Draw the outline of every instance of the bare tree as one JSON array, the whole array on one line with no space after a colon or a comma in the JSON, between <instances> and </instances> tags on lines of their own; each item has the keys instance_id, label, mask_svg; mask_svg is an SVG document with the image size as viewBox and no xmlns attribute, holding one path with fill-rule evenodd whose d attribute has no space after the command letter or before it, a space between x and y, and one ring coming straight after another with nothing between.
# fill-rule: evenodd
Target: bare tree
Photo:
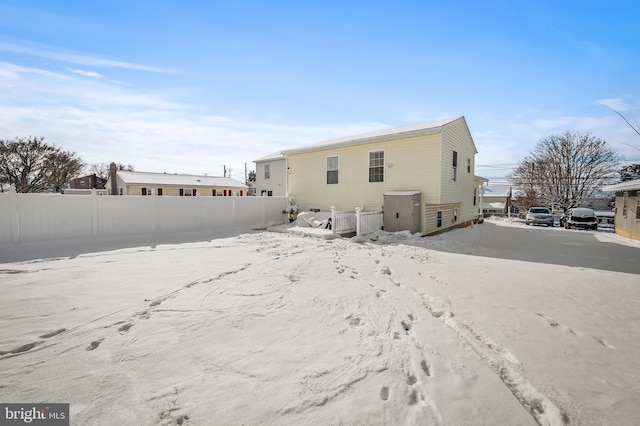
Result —
<instances>
[{"instance_id":1,"label":"bare tree","mask_svg":"<svg viewBox=\"0 0 640 426\"><path fill-rule=\"evenodd\" d=\"M514 171L512 177L514 185L520 194L524 194L529 204L524 206L529 207L534 204L552 205L566 210L580 205L584 200L597 194L600 187L610 182L612 178L617 172L619 157L604 141L589 134L565 132L561 135L555 135L542 139L528 157L524 159Z\"/></svg>"},{"instance_id":2,"label":"bare tree","mask_svg":"<svg viewBox=\"0 0 640 426\"><path fill-rule=\"evenodd\" d=\"M640 125L635 120L633 124L627 118L627 117L617 110L601 103L599 104L609 109L614 112L622 118L626 123L634 132L640 136ZM640 147L634 146L630 144L624 144L630 146L632 146L631 147L640 151Z\"/></svg>"},{"instance_id":3,"label":"bare tree","mask_svg":"<svg viewBox=\"0 0 640 426\"><path fill-rule=\"evenodd\" d=\"M619 172L621 181L626 181L640 178L640 164L636 163L623 167ZM636 120L632 124L627 118L627 117L617 110L606 105L599 104L611 110L621 117L626 123L634 132L640 136L640 126ZM640 151L640 147L625 143L622 143L633 148Z\"/></svg>"},{"instance_id":4,"label":"bare tree","mask_svg":"<svg viewBox=\"0 0 640 426\"><path fill-rule=\"evenodd\" d=\"M18 138L8 141L0 140L0 187L6 184L14 184L17 192L45 192L49 191L60 192L70 180L78 175L82 169L83 165L82 161L74 152L62 150L55 146L45 143L43 137L38 138L31 137L27 138Z\"/></svg>"}]
</instances>

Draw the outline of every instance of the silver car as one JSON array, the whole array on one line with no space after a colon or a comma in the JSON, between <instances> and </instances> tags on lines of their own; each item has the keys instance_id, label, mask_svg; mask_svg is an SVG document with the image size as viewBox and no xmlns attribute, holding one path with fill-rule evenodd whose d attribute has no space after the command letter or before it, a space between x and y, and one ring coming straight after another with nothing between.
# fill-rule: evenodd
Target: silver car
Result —
<instances>
[{"instance_id":1,"label":"silver car","mask_svg":"<svg viewBox=\"0 0 640 426\"><path fill-rule=\"evenodd\" d=\"M526 215L525 220L526 226L531 224L536 225L545 225L549 227L553 227L554 221L554 216L553 216L550 208L544 207L531 207L528 211Z\"/></svg>"}]
</instances>

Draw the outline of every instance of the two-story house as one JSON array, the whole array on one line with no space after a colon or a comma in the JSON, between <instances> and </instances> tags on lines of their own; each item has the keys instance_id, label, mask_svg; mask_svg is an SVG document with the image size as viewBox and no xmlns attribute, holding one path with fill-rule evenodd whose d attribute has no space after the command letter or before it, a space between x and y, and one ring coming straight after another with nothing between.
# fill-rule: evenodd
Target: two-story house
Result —
<instances>
[{"instance_id":1,"label":"two-story house","mask_svg":"<svg viewBox=\"0 0 640 426\"><path fill-rule=\"evenodd\" d=\"M437 233L453 227L466 226L478 220L482 187L486 179L474 176L476 148L464 116L330 140L303 147L282 152L286 158L288 195L293 196L302 212L314 207L327 212L332 206L346 210L356 207L373 210L383 208L386 194L413 194L411 199L419 200L420 229L423 235Z\"/></svg>"}]
</instances>

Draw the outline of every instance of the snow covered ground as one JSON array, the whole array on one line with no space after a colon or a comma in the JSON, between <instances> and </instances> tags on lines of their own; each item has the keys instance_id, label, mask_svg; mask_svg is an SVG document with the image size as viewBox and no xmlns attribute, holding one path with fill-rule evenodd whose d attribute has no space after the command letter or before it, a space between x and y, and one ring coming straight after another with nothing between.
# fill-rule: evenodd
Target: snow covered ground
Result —
<instances>
[{"instance_id":1,"label":"snow covered ground","mask_svg":"<svg viewBox=\"0 0 640 426\"><path fill-rule=\"evenodd\" d=\"M0 264L0 402L69 402L73 425L190 425L238 424L417 425L604 425L632 425L640 418L640 279L637 275L439 252L427 247L455 243L462 233L484 232L481 225L422 239L407 233L381 234L359 239L328 239L288 232L253 231L184 243L144 245L99 252L89 250L69 257L49 246L50 254L36 259ZM611 234L597 233L610 242L635 244ZM498 225L523 226L516 221L491 220Z\"/></svg>"}]
</instances>

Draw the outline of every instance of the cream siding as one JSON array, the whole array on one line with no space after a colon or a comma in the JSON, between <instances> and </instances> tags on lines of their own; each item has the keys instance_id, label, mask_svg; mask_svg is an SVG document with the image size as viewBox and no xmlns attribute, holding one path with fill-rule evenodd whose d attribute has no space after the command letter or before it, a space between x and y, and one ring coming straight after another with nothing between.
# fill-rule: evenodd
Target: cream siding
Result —
<instances>
[{"instance_id":1,"label":"cream siding","mask_svg":"<svg viewBox=\"0 0 640 426\"><path fill-rule=\"evenodd\" d=\"M461 118L443 127L442 137L444 142L442 160L442 195L440 203L461 203L458 221L466 222L477 218L477 206L473 205L475 182L475 159L476 149L464 119ZM458 159L457 164L457 180L452 182L452 173L453 151L457 152ZM471 159L471 169L467 172L467 159Z\"/></svg>"},{"instance_id":2,"label":"cream siding","mask_svg":"<svg viewBox=\"0 0 640 426\"><path fill-rule=\"evenodd\" d=\"M625 191L615 193L616 194L615 234L631 239L640 240L640 219L637 219L639 204L640 191L628 190L630 191L626 191L626 202L627 200L626 216L624 207Z\"/></svg>"},{"instance_id":3,"label":"cream siding","mask_svg":"<svg viewBox=\"0 0 640 426\"><path fill-rule=\"evenodd\" d=\"M429 135L325 150L298 154L291 154L287 156L289 170L288 181L289 193L294 197L301 210L308 210L310 206L318 207L327 212L333 206L340 210L352 209L358 206L371 209L381 208L384 202L383 193L398 190L419 190L424 203L438 202L439 194L440 134ZM369 153L374 151L384 151L384 182L369 182ZM338 184L326 184L326 157L339 156Z\"/></svg>"}]
</instances>

